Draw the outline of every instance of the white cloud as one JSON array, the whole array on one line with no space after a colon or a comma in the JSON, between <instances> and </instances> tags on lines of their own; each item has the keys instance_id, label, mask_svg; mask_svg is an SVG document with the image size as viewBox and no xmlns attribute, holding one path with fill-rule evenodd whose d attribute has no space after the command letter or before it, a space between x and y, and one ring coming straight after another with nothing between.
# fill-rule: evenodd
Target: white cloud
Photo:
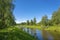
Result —
<instances>
[{"instance_id":1,"label":"white cloud","mask_svg":"<svg viewBox=\"0 0 60 40\"><path fill-rule=\"evenodd\" d=\"M16 20L15 22L17 23L26 22L26 20Z\"/></svg>"}]
</instances>

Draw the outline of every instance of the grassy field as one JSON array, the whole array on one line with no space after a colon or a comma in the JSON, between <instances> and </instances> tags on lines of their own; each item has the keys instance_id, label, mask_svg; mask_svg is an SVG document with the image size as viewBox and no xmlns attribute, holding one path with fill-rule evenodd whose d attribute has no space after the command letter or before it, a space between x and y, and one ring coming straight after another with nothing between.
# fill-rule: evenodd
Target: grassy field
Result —
<instances>
[{"instance_id":1,"label":"grassy field","mask_svg":"<svg viewBox=\"0 0 60 40\"><path fill-rule=\"evenodd\" d=\"M14 28L10 27L12 28L0 29L0 40L36 40L34 37L28 34L17 28L13 27Z\"/></svg>"}]
</instances>

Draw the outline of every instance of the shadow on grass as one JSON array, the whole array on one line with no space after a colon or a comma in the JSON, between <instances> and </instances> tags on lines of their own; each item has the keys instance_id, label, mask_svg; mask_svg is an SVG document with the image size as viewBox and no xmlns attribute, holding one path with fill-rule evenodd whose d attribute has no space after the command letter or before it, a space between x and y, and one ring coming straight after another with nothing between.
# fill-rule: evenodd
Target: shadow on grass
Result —
<instances>
[{"instance_id":1,"label":"shadow on grass","mask_svg":"<svg viewBox=\"0 0 60 40\"><path fill-rule=\"evenodd\" d=\"M32 36L24 32L19 29L14 29L10 31L6 30L5 32L3 31L4 32L0 32L0 40L34 40L36 39Z\"/></svg>"}]
</instances>

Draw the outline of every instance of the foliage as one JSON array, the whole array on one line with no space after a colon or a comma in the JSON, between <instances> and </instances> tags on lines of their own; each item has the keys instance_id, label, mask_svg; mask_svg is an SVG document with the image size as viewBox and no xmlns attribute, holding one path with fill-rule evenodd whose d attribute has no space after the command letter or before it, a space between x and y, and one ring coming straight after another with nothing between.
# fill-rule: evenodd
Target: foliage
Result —
<instances>
[{"instance_id":1,"label":"foliage","mask_svg":"<svg viewBox=\"0 0 60 40\"><path fill-rule=\"evenodd\" d=\"M46 25L51 26L56 25L60 25L60 7L57 11L53 12L51 19L48 19L48 17L46 15L42 17L42 18L41 22L37 23L44 26L48 26Z\"/></svg>"},{"instance_id":2,"label":"foliage","mask_svg":"<svg viewBox=\"0 0 60 40\"><path fill-rule=\"evenodd\" d=\"M22 22L22 23L19 24L21 25L26 25L26 22Z\"/></svg>"},{"instance_id":3,"label":"foliage","mask_svg":"<svg viewBox=\"0 0 60 40\"><path fill-rule=\"evenodd\" d=\"M46 15L44 16L43 16L41 21L41 25L46 26L47 26L48 22L48 19Z\"/></svg>"},{"instance_id":4,"label":"foliage","mask_svg":"<svg viewBox=\"0 0 60 40\"><path fill-rule=\"evenodd\" d=\"M27 21L27 25L29 25L30 24L28 19Z\"/></svg>"},{"instance_id":5,"label":"foliage","mask_svg":"<svg viewBox=\"0 0 60 40\"><path fill-rule=\"evenodd\" d=\"M36 18L34 17L33 21L34 23L32 24L36 25Z\"/></svg>"},{"instance_id":6,"label":"foliage","mask_svg":"<svg viewBox=\"0 0 60 40\"><path fill-rule=\"evenodd\" d=\"M33 20L31 20L30 25L33 25Z\"/></svg>"},{"instance_id":7,"label":"foliage","mask_svg":"<svg viewBox=\"0 0 60 40\"><path fill-rule=\"evenodd\" d=\"M36 39L32 36L24 32L20 29L16 28L8 28L0 30L0 40L34 40Z\"/></svg>"},{"instance_id":8,"label":"foliage","mask_svg":"<svg viewBox=\"0 0 60 40\"><path fill-rule=\"evenodd\" d=\"M35 17L32 21L32 19L30 20L31 21L27 20L27 25L36 25L36 19Z\"/></svg>"},{"instance_id":9,"label":"foliage","mask_svg":"<svg viewBox=\"0 0 60 40\"><path fill-rule=\"evenodd\" d=\"M51 20L53 24L53 25L57 25L60 24L60 7L59 10L54 12L52 15L52 19Z\"/></svg>"},{"instance_id":10,"label":"foliage","mask_svg":"<svg viewBox=\"0 0 60 40\"><path fill-rule=\"evenodd\" d=\"M13 1L14 0L0 0L0 28L2 28L10 26L15 24L14 18L15 19L12 13L13 13L14 6Z\"/></svg>"}]
</instances>

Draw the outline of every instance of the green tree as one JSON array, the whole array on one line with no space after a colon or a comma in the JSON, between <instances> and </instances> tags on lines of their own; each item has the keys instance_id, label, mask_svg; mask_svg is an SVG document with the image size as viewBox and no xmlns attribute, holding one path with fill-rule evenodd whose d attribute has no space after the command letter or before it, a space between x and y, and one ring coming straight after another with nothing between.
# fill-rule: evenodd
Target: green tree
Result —
<instances>
[{"instance_id":1,"label":"green tree","mask_svg":"<svg viewBox=\"0 0 60 40\"><path fill-rule=\"evenodd\" d=\"M26 25L26 22L22 22L22 23L19 24L21 25Z\"/></svg>"},{"instance_id":2,"label":"green tree","mask_svg":"<svg viewBox=\"0 0 60 40\"><path fill-rule=\"evenodd\" d=\"M27 21L27 25L31 24L30 23L28 19Z\"/></svg>"},{"instance_id":3,"label":"green tree","mask_svg":"<svg viewBox=\"0 0 60 40\"><path fill-rule=\"evenodd\" d=\"M13 13L14 6L13 1L14 0L0 0L0 28L2 28L10 26L15 24L15 20L14 22L15 19L12 13Z\"/></svg>"},{"instance_id":4,"label":"green tree","mask_svg":"<svg viewBox=\"0 0 60 40\"><path fill-rule=\"evenodd\" d=\"M48 19L46 15L44 16L43 16L41 21L40 24L44 26L47 26L48 24Z\"/></svg>"},{"instance_id":5,"label":"green tree","mask_svg":"<svg viewBox=\"0 0 60 40\"><path fill-rule=\"evenodd\" d=\"M57 12L56 10L52 15L51 22L52 20L53 25L57 25L60 24L60 7Z\"/></svg>"},{"instance_id":6,"label":"green tree","mask_svg":"<svg viewBox=\"0 0 60 40\"><path fill-rule=\"evenodd\" d=\"M35 26L36 24L36 18L34 16L33 23Z\"/></svg>"},{"instance_id":7,"label":"green tree","mask_svg":"<svg viewBox=\"0 0 60 40\"><path fill-rule=\"evenodd\" d=\"M33 25L33 20L31 20L30 24Z\"/></svg>"},{"instance_id":8,"label":"green tree","mask_svg":"<svg viewBox=\"0 0 60 40\"><path fill-rule=\"evenodd\" d=\"M53 24L51 20L52 19L49 19L47 24L49 25L47 26L53 26Z\"/></svg>"}]
</instances>

